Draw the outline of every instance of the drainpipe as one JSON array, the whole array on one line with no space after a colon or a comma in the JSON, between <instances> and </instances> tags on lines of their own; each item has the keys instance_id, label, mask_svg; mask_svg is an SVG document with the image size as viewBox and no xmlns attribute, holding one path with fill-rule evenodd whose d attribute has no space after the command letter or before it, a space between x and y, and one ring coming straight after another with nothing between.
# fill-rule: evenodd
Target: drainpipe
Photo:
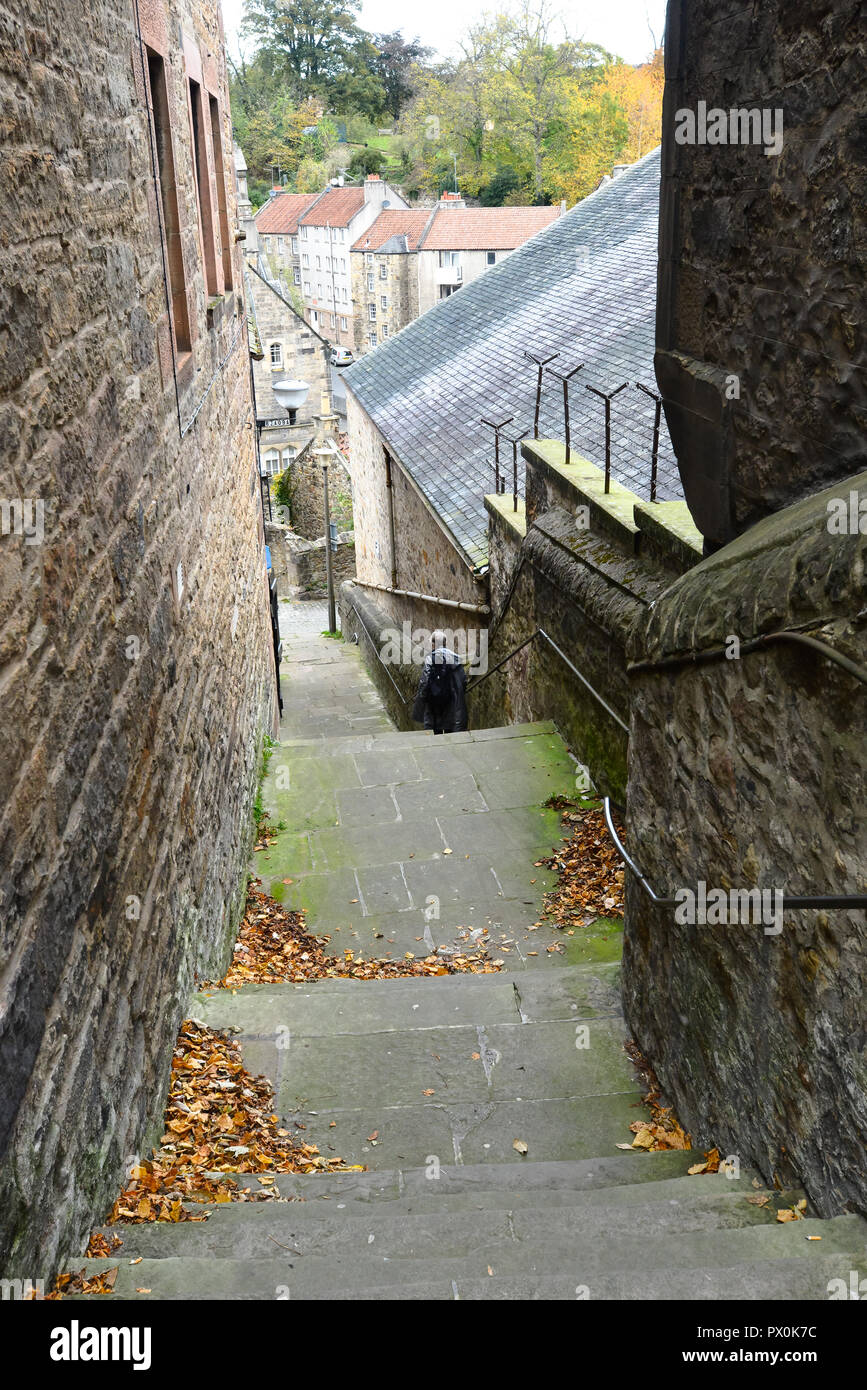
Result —
<instances>
[{"instance_id":1,"label":"drainpipe","mask_svg":"<svg viewBox=\"0 0 867 1390\"><path fill-rule=\"evenodd\" d=\"M392 462L388 450L384 450L386 474L386 484L388 500L389 529L390 533L391 577L391 587L394 591L397 587L397 572L394 513L394 496L392 476Z\"/></svg>"}]
</instances>

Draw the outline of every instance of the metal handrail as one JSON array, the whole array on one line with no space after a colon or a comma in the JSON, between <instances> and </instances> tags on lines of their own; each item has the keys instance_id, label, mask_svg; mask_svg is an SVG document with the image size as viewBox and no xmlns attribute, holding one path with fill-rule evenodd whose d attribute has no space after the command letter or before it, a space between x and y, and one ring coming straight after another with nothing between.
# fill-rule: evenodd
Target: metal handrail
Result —
<instances>
[{"instance_id":1,"label":"metal handrail","mask_svg":"<svg viewBox=\"0 0 867 1390\"><path fill-rule=\"evenodd\" d=\"M382 659L381 655L368 628L353 602L348 609L355 614L363 629L380 664L391 682L398 697L403 705L406 706L411 702L402 694L386 664Z\"/></svg>"},{"instance_id":2,"label":"metal handrail","mask_svg":"<svg viewBox=\"0 0 867 1390\"><path fill-rule=\"evenodd\" d=\"M781 898L781 910L806 909L820 910L830 908L867 908L867 895L796 895L782 893ZM646 877L628 854L618 836L614 826L610 808L610 800L606 795L603 799L604 815L609 833L620 856L636 877L644 890L654 903L659 906L672 907L679 905L676 898L660 897L656 894Z\"/></svg>"},{"instance_id":3,"label":"metal handrail","mask_svg":"<svg viewBox=\"0 0 867 1390\"><path fill-rule=\"evenodd\" d=\"M546 632L540 628L536 628L533 633L520 644L514 648L499 662L467 687L467 694L476 689L478 685L492 675L538 636L545 640L606 712L628 736L630 731L628 726Z\"/></svg>"},{"instance_id":4,"label":"metal handrail","mask_svg":"<svg viewBox=\"0 0 867 1390\"><path fill-rule=\"evenodd\" d=\"M764 634L739 645L739 655L752 653L777 642L790 642L806 646L816 651L823 657L834 662L862 683L867 684L867 669L855 662L831 645L804 632L788 629ZM723 647L703 649L695 649L663 658L638 661L627 666L627 674L632 675L638 672L669 669L712 662L728 656L727 649Z\"/></svg>"}]
</instances>

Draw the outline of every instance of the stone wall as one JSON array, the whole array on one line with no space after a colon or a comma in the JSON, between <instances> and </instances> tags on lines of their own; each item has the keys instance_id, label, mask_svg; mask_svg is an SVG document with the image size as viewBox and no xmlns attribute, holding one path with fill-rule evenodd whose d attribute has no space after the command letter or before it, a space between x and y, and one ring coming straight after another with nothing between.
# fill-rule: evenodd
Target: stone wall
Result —
<instances>
[{"instance_id":1,"label":"stone wall","mask_svg":"<svg viewBox=\"0 0 867 1390\"><path fill-rule=\"evenodd\" d=\"M663 121L657 374L666 402L666 416L693 517L713 547L724 543L760 518L863 466L863 417L867 408L867 349L862 326L866 287L863 210L867 202L867 86L863 79L863 4L858 0L713 0L669 0L665 47L666 80ZM783 114L780 152L767 154L763 143L678 143L675 135L681 110L698 114L699 101L709 110L766 112L772 135L777 111Z\"/></svg>"},{"instance_id":2,"label":"stone wall","mask_svg":"<svg viewBox=\"0 0 867 1390\"><path fill-rule=\"evenodd\" d=\"M627 654L635 629L643 626L650 607L680 573L697 562L701 542L682 503L645 504L613 480L606 495L602 471L575 455L567 466L564 446L556 441L535 440L525 443L527 505L514 512L511 494L487 497L492 611L489 663L493 668L540 628L584 676L581 681L549 642L540 636L509 658L471 697L475 721L493 724L553 718L578 760L587 766L596 786L622 804L626 797L626 733L586 685L587 681L619 720L629 723L630 693L626 670Z\"/></svg>"},{"instance_id":3,"label":"stone wall","mask_svg":"<svg viewBox=\"0 0 867 1390\"><path fill-rule=\"evenodd\" d=\"M391 540L385 445L376 427L347 387L348 425L351 443L354 519L359 579L378 585L427 593L472 604L486 603L487 587L484 577L474 574L397 459L392 456L392 500L394 523L394 556Z\"/></svg>"},{"instance_id":4,"label":"stone wall","mask_svg":"<svg viewBox=\"0 0 867 1390\"><path fill-rule=\"evenodd\" d=\"M291 527L298 535L310 540L321 538L325 531L324 479L321 459L313 451L323 443L321 437L297 457L290 470L291 512ZM328 468L329 506L331 519L342 532L353 528L353 484L346 461L337 449L332 447Z\"/></svg>"},{"instance_id":5,"label":"stone wall","mask_svg":"<svg viewBox=\"0 0 867 1390\"><path fill-rule=\"evenodd\" d=\"M863 666L867 663L866 521L859 535L857 501L867 518L867 473L766 519L687 574L659 599L632 653L646 663L684 654L688 661L671 669L643 666L633 675L627 832L630 852L659 895L672 896L683 887L778 888L790 894L864 894L867 889L867 752L864 684L815 652L787 643L696 666L692 650L708 651L781 629L805 629ZM779 933L762 925L677 925L672 909L655 907L629 875L624 963L625 1008L634 1034L699 1147L714 1146L758 1167L767 1182L802 1183L819 1212L827 1216L848 1207L867 1213L867 933L864 910L787 910ZM829 530L829 500L856 518L847 534Z\"/></svg>"},{"instance_id":6,"label":"stone wall","mask_svg":"<svg viewBox=\"0 0 867 1390\"><path fill-rule=\"evenodd\" d=\"M144 101L143 52L127 0L46 2L5 12L0 39L0 81L7 132L0 178L5 215L0 233L0 516L0 715L4 752L0 765L0 943L4 1002L0 1024L0 1247L7 1276L47 1277L66 1254L77 1254L119 1191L129 1157L158 1139L175 1035L196 977L214 976L225 966L243 900L252 806L263 735L272 728L274 686L249 380L221 25L215 4L141 4L144 41L164 61L179 226L158 209ZM191 137L188 77L196 79L206 116L202 160L206 203L200 228ZM170 288L163 279L159 211L167 226ZM202 245L209 245L208 284L203 274Z\"/></svg>"},{"instance_id":7,"label":"stone wall","mask_svg":"<svg viewBox=\"0 0 867 1390\"><path fill-rule=\"evenodd\" d=\"M297 535L291 528L275 523L265 523L266 539L271 549L273 571L277 581L279 598L316 599L327 597L327 567L324 536L311 541ZM344 580L353 578L355 574L354 535L350 532L338 532L337 550L332 552L332 570L335 593Z\"/></svg>"}]
</instances>

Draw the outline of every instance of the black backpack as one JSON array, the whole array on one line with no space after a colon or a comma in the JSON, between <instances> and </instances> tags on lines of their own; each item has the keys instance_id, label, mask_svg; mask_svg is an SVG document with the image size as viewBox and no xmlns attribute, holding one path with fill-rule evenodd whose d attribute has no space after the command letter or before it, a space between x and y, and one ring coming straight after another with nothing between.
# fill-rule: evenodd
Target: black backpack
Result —
<instances>
[{"instance_id":1,"label":"black backpack","mask_svg":"<svg viewBox=\"0 0 867 1390\"><path fill-rule=\"evenodd\" d=\"M444 708L450 703L454 691L451 664L443 661L434 659L431 666L427 689L427 698L433 707L440 710Z\"/></svg>"}]
</instances>

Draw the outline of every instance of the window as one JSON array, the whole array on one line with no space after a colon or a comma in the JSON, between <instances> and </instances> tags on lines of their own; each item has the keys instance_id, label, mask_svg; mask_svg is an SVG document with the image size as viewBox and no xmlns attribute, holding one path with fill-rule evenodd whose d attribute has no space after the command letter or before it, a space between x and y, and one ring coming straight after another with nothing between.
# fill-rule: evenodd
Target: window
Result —
<instances>
[{"instance_id":1,"label":"window","mask_svg":"<svg viewBox=\"0 0 867 1390\"><path fill-rule=\"evenodd\" d=\"M348 321L346 317L340 317L340 327L343 332L348 331Z\"/></svg>"},{"instance_id":2,"label":"window","mask_svg":"<svg viewBox=\"0 0 867 1390\"><path fill-rule=\"evenodd\" d=\"M302 225L300 229L300 233L301 239L307 240L308 230L306 225Z\"/></svg>"},{"instance_id":3,"label":"window","mask_svg":"<svg viewBox=\"0 0 867 1390\"><path fill-rule=\"evenodd\" d=\"M268 449L263 456L263 461L264 469L268 476L272 477L278 474L281 470L281 457L278 449Z\"/></svg>"},{"instance_id":4,"label":"window","mask_svg":"<svg viewBox=\"0 0 867 1390\"><path fill-rule=\"evenodd\" d=\"M374 293L375 289L375 278L373 273L369 273L367 279L368 293Z\"/></svg>"},{"instance_id":5,"label":"window","mask_svg":"<svg viewBox=\"0 0 867 1390\"><path fill-rule=\"evenodd\" d=\"M321 269L321 257L317 255L315 259L316 265L316 270Z\"/></svg>"},{"instance_id":6,"label":"window","mask_svg":"<svg viewBox=\"0 0 867 1390\"><path fill-rule=\"evenodd\" d=\"M348 296L346 287L344 286L342 289L342 298L344 303L348 302Z\"/></svg>"},{"instance_id":7,"label":"window","mask_svg":"<svg viewBox=\"0 0 867 1390\"><path fill-rule=\"evenodd\" d=\"M294 266L293 273L293 280L295 285L301 285L301 273L300 268Z\"/></svg>"},{"instance_id":8,"label":"window","mask_svg":"<svg viewBox=\"0 0 867 1390\"><path fill-rule=\"evenodd\" d=\"M282 455L283 469L288 469L295 460L296 454L294 447L290 447L283 450Z\"/></svg>"},{"instance_id":9,"label":"window","mask_svg":"<svg viewBox=\"0 0 867 1390\"><path fill-rule=\"evenodd\" d=\"M164 234L170 286L172 312L171 316L176 352L187 353L191 350L191 341L182 252L174 162L164 62L159 55L147 48L149 99L162 205L162 230Z\"/></svg>"},{"instance_id":10,"label":"window","mask_svg":"<svg viewBox=\"0 0 867 1390\"><path fill-rule=\"evenodd\" d=\"M365 253L365 261L366 265L371 266L374 262L374 258L372 253Z\"/></svg>"},{"instance_id":11,"label":"window","mask_svg":"<svg viewBox=\"0 0 867 1390\"><path fill-rule=\"evenodd\" d=\"M369 318L370 321L376 321L376 304L372 302L368 304Z\"/></svg>"},{"instance_id":12,"label":"window","mask_svg":"<svg viewBox=\"0 0 867 1390\"><path fill-rule=\"evenodd\" d=\"M284 252L284 239L281 235L276 238L277 246L277 252L278 256L282 256Z\"/></svg>"},{"instance_id":13,"label":"window","mask_svg":"<svg viewBox=\"0 0 867 1390\"><path fill-rule=\"evenodd\" d=\"M368 342L370 347L377 347L377 335L375 331L371 331L368 336Z\"/></svg>"},{"instance_id":14,"label":"window","mask_svg":"<svg viewBox=\"0 0 867 1390\"><path fill-rule=\"evenodd\" d=\"M385 294L380 297L380 303L382 310L387 310L388 306L388 298Z\"/></svg>"},{"instance_id":15,"label":"window","mask_svg":"<svg viewBox=\"0 0 867 1390\"><path fill-rule=\"evenodd\" d=\"M379 271L380 279L384 280L387 279L388 274L388 270L387 263L381 260L379 267Z\"/></svg>"},{"instance_id":16,"label":"window","mask_svg":"<svg viewBox=\"0 0 867 1390\"><path fill-rule=\"evenodd\" d=\"M494 265L496 262L496 251L488 251L486 254L487 265Z\"/></svg>"},{"instance_id":17,"label":"window","mask_svg":"<svg viewBox=\"0 0 867 1390\"><path fill-rule=\"evenodd\" d=\"M311 294L311 287L309 282L304 282L303 287L303 291L305 295L309 297Z\"/></svg>"},{"instance_id":18,"label":"window","mask_svg":"<svg viewBox=\"0 0 867 1390\"><path fill-rule=\"evenodd\" d=\"M330 314L330 327L333 329L335 326L335 318L334 314Z\"/></svg>"},{"instance_id":19,"label":"window","mask_svg":"<svg viewBox=\"0 0 867 1390\"><path fill-rule=\"evenodd\" d=\"M270 360L272 369L282 369L283 364L282 343L276 342L270 343Z\"/></svg>"},{"instance_id":20,"label":"window","mask_svg":"<svg viewBox=\"0 0 867 1390\"><path fill-rule=\"evenodd\" d=\"M319 320L319 316L317 310L311 310L311 318L314 326L318 325Z\"/></svg>"},{"instance_id":21,"label":"window","mask_svg":"<svg viewBox=\"0 0 867 1390\"><path fill-rule=\"evenodd\" d=\"M294 235L291 239L291 243L292 249L293 254L298 254L299 247L298 242L298 237Z\"/></svg>"},{"instance_id":22,"label":"window","mask_svg":"<svg viewBox=\"0 0 867 1390\"><path fill-rule=\"evenodd\" d=\"M193 149L206 288L209 296L218 294L214 233L210 183L208 174L201 86L190 78L188 83L193 136Z\"/></svg>"},{"instance_id":23,"label":"window","mask_svg":"<svg viewBox=\"0 0 867 1390\"><path fill-rule=\"evenodd\" d=\"M301 258L303 268L309 268L309 255L305 253Z\"/></svg>"},{"instance_id":24,"label":"window","mask_svg":"<svg viewBox=\"0 0 867 1390\"><path fill-rule=\"evenodd\" d=\"M229 291L232 286L232 243L229 236L228 213L226 199L226 186L221 133L220 110L217 98L209 94L212 144L217 195L217 207L221 241L224 288Z\"/></svg>"},{"instance_id":25,"label":"window","mask_svg":"<svg viewBox=\"0 0 867 1390\"><path fill-rule=\"evenodd\" d=\"M389 335L389 328L387 324L382 324L381 331L383 339L386 339Z\"/></svg>"}]
</instances>

